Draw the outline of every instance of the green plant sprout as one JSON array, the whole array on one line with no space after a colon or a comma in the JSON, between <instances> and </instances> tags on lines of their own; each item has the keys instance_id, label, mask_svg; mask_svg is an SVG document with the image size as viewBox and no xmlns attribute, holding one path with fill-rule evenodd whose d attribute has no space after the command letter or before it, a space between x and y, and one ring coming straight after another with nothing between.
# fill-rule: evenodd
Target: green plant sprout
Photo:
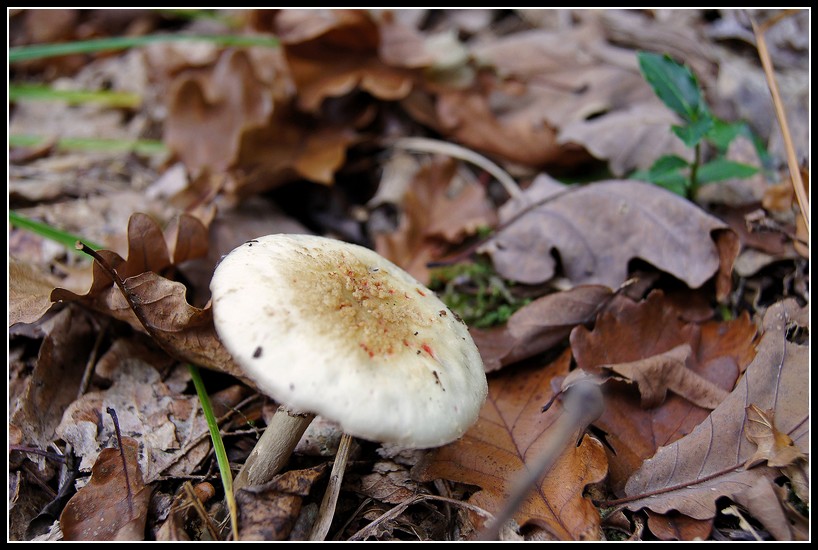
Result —
<instances>
[{"instance_id":1,"label":"green plant sprout","mask_svg":"<svg viewBox=\"0 0 818 550\"><path fill-rule=\"evenodd\" d=\"M486 328L505 323L512 314L532 300L525 298L518 298L513 295L510 289L513 283L505 281L496 274L487 259L481 258L472 263L461 263L432 269L430 287L437 292L442 301L468 325L478 328Z\"/></svg>"},{"instance_id":2,"label":"green plant sprout","mask_svg":"<svg viewBox=\"0 0 818 550\"><path fill-rule=\"evenodd\" d=\"M665 104L682 119L683 124L671 126L673 133L682 140L685 145L694 149L694 160L690 162L677 155L665 155L656 160L648 170L640 170L631 175L632 178L651 182L688 198L694 198L699 188L704 184L738 178L748 178L759 172L758 167L729 160L724 157L730 144L738 135L750 139L762 164L766 166L771 160L762 142L752 131L746 122L727 122L713 115L704 100L698 81L689 68L676 62L670 56L638 51L637 55L641 72L656 94ZM710 144L713 149L712 158L704 162L703 144Z\"/></svg>"}]
</instances>

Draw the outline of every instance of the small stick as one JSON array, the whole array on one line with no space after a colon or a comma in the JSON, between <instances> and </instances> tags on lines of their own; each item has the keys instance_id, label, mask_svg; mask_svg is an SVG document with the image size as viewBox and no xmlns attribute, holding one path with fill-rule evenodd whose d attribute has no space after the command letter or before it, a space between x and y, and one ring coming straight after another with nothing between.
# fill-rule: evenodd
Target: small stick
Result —
<instances>
[{"instance_id":1,"label":"small stick","mask_svg":"<svg viewBox=\"0 0 818 550\"><path fill-rule=\"evenodd\" d=\"M483 156L469 149L449 142L425 138L414 137L412 138L400 138L393 143L393 147L408 150L443 154L469 162L481 168L490 174L501 183L508 195L513 199L523 195L518 185L511 176L500 167Z\"/></svg>"},{"instance_id":2,"label":"small stick","mask_svg":"<svg viewBox=\"0 0 818 550\"><path fill-rule=\"evenodd\" d=\"M116 411L111 407L107 407L107 411L113 420L115 430L121 458L122 459L123 467L127 489L127 496L130 518L134 517L132 496L126 458L125 455L124 448L117 416Z\"/></svg>"},{"instance_id":3,"label":"small stick","mask_svg":"<svg viewBox=\"0 0 818 550\"><path fill-rule=\"evenodd\" d=\"M764 34L767 29L784 17L797 12L797 10L787 10L759 26L751 17L751 22L757 42L757 47L762 65L772 97L773 103L784 141L789 171L796 196L807 230L808 235L810 232L810 222L809 199L806 195L805 189L796 157L795 150L787 120L783 103L774 74L774 70L766 44Z\"/></svg>"},{"instance_id":4,"label":"small stick","mask_svg":"<svg viewBox=\"0 0 818 550\"><path fill-rule=\"evenodd\" d=\"M317 519L310 534L309 540L314 541L324 541L333 520L342 481L347 463L352 440L352 436L344 433L341 438L339 446L330 476L329 482L319 510Z\"/></svg>"}]
</instances>

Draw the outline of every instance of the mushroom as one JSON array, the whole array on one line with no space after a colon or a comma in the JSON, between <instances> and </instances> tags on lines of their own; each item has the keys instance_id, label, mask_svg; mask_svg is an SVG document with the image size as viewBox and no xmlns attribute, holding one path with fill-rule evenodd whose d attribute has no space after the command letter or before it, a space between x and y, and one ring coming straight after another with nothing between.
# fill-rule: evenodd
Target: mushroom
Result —
<instances>
[{"instance_id":1,"label":"mushroom","mask_svg":"<svg viewBox=\"0 0 818 550\"><path fill-rule=\"evenodd\" d=\"M234 489L268 482L285 463L315 414L337 422L346 435L409 448L430 448L457 440L475 422L488 390L481 357L464 323L430 291L407 273L370 249L327 238L307 235L277 234L250 240L223 257L211 281L214 322L219 338L250 380L281 405L235 480Z\"/></svg>"}]
</instances>

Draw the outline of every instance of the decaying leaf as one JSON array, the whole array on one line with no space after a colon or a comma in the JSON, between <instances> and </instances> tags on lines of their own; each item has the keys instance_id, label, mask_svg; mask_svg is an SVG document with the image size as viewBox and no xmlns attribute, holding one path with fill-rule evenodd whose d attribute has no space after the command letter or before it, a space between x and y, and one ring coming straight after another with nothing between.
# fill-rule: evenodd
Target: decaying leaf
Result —
<instances>
[{"instance_id":1,"label":"decaying leaf","mask_svg":"<svg viewBox=\"0 0 818 550\"><path fill-rule=\"evenodd\" d=\"M241 135L246 130L266 123L273 109L271 92L255 73L251 60L243 51L225 51L210 72L198 72L178 79L169 94L168 118L165 127L165 141L169 148L177 153L192 174L198 174L205 170L220 172L230 167L237 157Z\"/></svg>"},{"instance_id":2,"label":"decaying leaf","mask_svg":"<svg viewBox=\"0 0 818 550\"><path fill-rule=\"evenodd\" d=\"M75 455L81 459L78 466L82 471L90 468L103 448L110 445L115 435L111 418L106 413L107 408L113 408L117 413L122 434L133 438L140 443L137 456L144 476L149 481L165 473L186 475L193 471L209 452L211 442L206 436L208 430L196 396L182 394L189 379L186 369L177 369L172 377L162 380L158 371L130 348L127 342L118 341L100 361L118 360L119 369L112 373L112 385L106 389L87 393L68 407L56 432L59 437L72 445ZM227 395L229 405L233 405L240 397Z\"/></svg>"},{"instance_id":3,"label":"decaying leaf","mask_svg":"<svg viewBox=\"0 0 818 550\"><path fill-rule=\"evenodd\" d=\"M697 288L726 267L728 275L739 249L728 251L714 241L713 232L733 235L722 222L681 197L651 184L628 180L607 180L580 187L567 187L541 174L519 200L512 200L501 208L501 222L508 225L487 243L485 251L491 255L498 273L508 279L530 284L543 283L556 275L558 265L573 284L601 284L615 289L628 279L628 263L635 258L639 258L685 282L690 288Z\"/></svg>"},{"instance_id":4,"label":"decaying leaf","mask_svg":"<svg viewBox=\"0 0 818 550\"><path fill-rule=\"evenodd\" d=\"M797 323L804 312L794 301L784 301L771 306L764 315L763 332L756 356L733 392L698 426L687 436L659 449L655 456L644 462L628 481L624 491L632 499L626 505L631 511L646 507L661 514L673 509L691 517L704 519L713 517L716 511L716 499L744 491L762 478L775 475L776 470L766 465L747 469L742 466L756 452L756 446L743 435L746 403L752 403L762 409L774 409L777 428L791 438L798 449L807 451L809 430L808 385L804 383L808 376L808 347L787 340L787 330Z\"/></svg>"},{"instance_id":5,"label":"decaying leaf","mask_svg":"<svg viewBox=\"0 0 818 550\"><path fill-rule=\"evenodd\" d=\"M18 323L31 323L42 317L42 315L52 307L53 303L50 299L50 293L58 285L58 281L53 277L38 270L33 266L10 257L8 268L9 298L8 306L9 326Z\"/></svg>"},{"instance_id":6,"label":"decaying leaf","mask_svg":"<svg viewBox=\"0 0 818 550\"><path fill-rule=\"evenodd\" d=\"M776 492L774 482L765 477L758 479L751 485L744 490L733 495L733 499L740 505L747 509L753 517L761 523L773 536L777 541L804 540L798 538L798 531L792 527L781 498Z\"/></svg>"},{"instance_id":7,"label":"decaying leaf","mask_svg":"<svg viewBox=\"0 0 818 550\"><path fill-rule=\"evenodd\" d=\"M593 319L596 313L613 295L609 288L597 285L580 285L572 289L544 296L523 307L513 314L504 326L491 329L470 328L470 332L480 351L486 372L492 372L502 367L544 352L566 338L574 327Z\"/></svg>"},{"instance_id":8,"label":"decaying leaf","mask_svg":"<svg viewBox=\"0 0 818 550\"><path fill-rule=\"evenodd\" d=\"M676 394L703 408L714 409L730 393L685 367L692 350L689 344L682 344L666 352L632 362L605 365L601 365L600 368L609 370L637 384L640 392L643 408L651 408L659 405L663 402L668 391L672 391Z\"/></svg>"},{"instance_id":9,"label":"decaying leaf","mask_svg":"<svg viewBox=\"0 0 818 550\"><path fill-rule=\"evenodd\" d=\"M764 462L771 467L786 467L806 459L806 455L796 447L790 436L779 431L774 424L775 413L773 409L763 410L752 404L746 408L745 436L757 446L756 452L745 462L745 467L750 468Z\"/></svg>"},{"instance_id":10,"label":"decaying leaf","mask_svg":"<svg viewBox=\"0 0 818 550\"><path fill-rule=\"evenodd\" d=\"M45 450L55 440L55 433L65 410L76 399L87 361L93 345L92 325L86 315L72 308L65 308L42 324L40 328L45 335L42 342L33 371L25 382L21 395L9 406L9 422L21 430L23 444ZM35 458L41 466L43 458Z\"/></svg>"},{"instance_id":11,"label":"decaying leaf","mask_svg":"<svg viewBox=\"0 0 818 550\"><path fill-rule=\"evenodd\" d=\"M647 525L651 532L659 539L665 541L669 541L678 540L682 541L701 540L706 540L713 529L713 519L699 520L688 517L673 511L663 514L654 513L648 510L648 518Z\"/></svg>"},{"instance_id":12,"label":"decaying leaf","mask_svg":"<svg viewBox=\"0 0 818 550\"><path fill-rule=\"evenodd\" d=\"M325 475L327 468L327 463L312 468L303 470L293 470L280 474L267 484L244 488L237 493L236 498L241 512L240 516L239 531L242 540L255 541L268 540L286 540L298 517L304 497L308 495L313 485Z\"/></svg>"},{"instance_id":13,"label":"decaying leaf","mask_svg":"<svg viewBox=\"0 0 818 550\"><path fill-rule=\"evenodd\" d=\"M419 493L418 483L410 478L410 474L406 467L389 460L383 460L373 464L372 473L361 476L349 476L348 482L356 492L381 502L392 504L399 504Z\"/></svg>"},{"instance_id":14,"label":"decaying leaf","mask_svg":"<svg viewBox=\"0 0 818 550\"><path fill-rule=\"evenodd\" d=\"M440 162L435 162L421 169L416 173L403 198L403 215L398 229L393 233L376 235L376 251L405 269L421 282L428 282L429 274L427 263L440 257L448 244L457 243L467 236L475 234L478 228L492 226L495 222L495 214L483 187L473 182L462 181L456 174L457 163L450 159Z\"/></svg>"},{"instance_id":15,"label":"decaying leaf","mask_svg":"<svg viewBox=\"0 0 818 550\"><path fill-rule=\"evenodd\" d=\"M731 391L742 370L752 359L756 328L747 315L728 322L711 321L700 325L684 321L676 308L661 292L653 291L644 302L636 303L624 298L613 301L599 316L592 332L580 325L573 330L570 337L571 347L579 368L592 374L603 374L601 365L638 361L658 355L684 344L690 345L693 350L686 363L687 368L724 391ZM643 408L640 395L631 385L611 380L606 383L606 410L594 424L608 433L608 441L616 453L609 453L609 478L613 491L619 495L629 476L660 448L686 435L708 417L709 411L674 393L668 394L662 405L649 409Z\"/></svg>"},{"instance_id":16,"label":"decaying leaf","mask_svg":"<svg viewBox=\"0 0 818 550\"><path fill-rule=\"evenodd\" d=\"M129 540L133 541L144 540L145 528L151 489L144 484L141 471L136 457L138 444L135 440L125 437L122 441L123 449L107 448L102 451L94 465L89 483L77 492L66 505L60 517L60 523L65 539L75 541ZM124 466L121 452L124 452L125 462Z\"/></svg>"},{"instance_id":17,"label":"decaying leaf","mask_svg":"<svg viewBox=\"0 0 818 550\"><path fill-rule=\"evenodd\" d=\"M488 397L477 422L460 440L432 452L428 464L421 470L423 479L443 478L479 486L483 489L472 496L469 502L495 514L499 513L517 476L549 446L549 429L553 427L562 408L554 406L544 413L540 409L550 398L553 392L550 386L554 377L566 375L570 364L570 354L564 354L548 367L536 369L521 369L515 372L505 371L502 376L490 380ZM565 449L553 467L538 483L514 515L515 521L522 526L530 522L546 529L554 537L561 540L598 539L600 522L598 512L590 501L583 496L585 486L601 480L606 472L605 455L601 443L591 437L583 437L578 445L572 445Z\"/></svg>"},{"instance_id":18,"label":"decaying leaf","mask_svg":"<svg viewBox=\"0 0 818 550\"><path fill-rule=\"evenodd\" d=\"M298 104L306 111L315 112L325 98L341 96L359 88L381 99L396 100L406 96L412 88L415 72L403 68L432 62L423 52L404 47L380 31L378 22L373 15L362 10L285 10L275 18L275 32L285 45L287 58L298 92ZM401 25L393 20L389 25L392 30ZM412 32L409 28L402 28L404 37Z\"/></svg>"}]
</instances>

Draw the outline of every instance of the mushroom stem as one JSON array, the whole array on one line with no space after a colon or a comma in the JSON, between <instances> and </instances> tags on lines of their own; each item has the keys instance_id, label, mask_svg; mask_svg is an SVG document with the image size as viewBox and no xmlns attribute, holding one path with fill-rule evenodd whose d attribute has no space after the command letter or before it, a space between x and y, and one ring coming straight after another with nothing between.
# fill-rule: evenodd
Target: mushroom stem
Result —
<instances>
[{"instance_id":1,"label":"mushroom stem","mask_svg":"<svg viewBox=\"0 0 818 550\"><path fill-rule=\"evenodd\" d=\"M301 437L314 418L313 414L299 414L293 413L283 407L279 407L269 424L244 464L233 483L234 493L246 486L259 485L270 481L287 462Z\"/></svg>"},{"instance_id":2,"label":"mushroom stem","mask_svg":"<svg viewBox=\"0 0 818 550\"><path fill-rule=\"evenodd\" d=\"M344 433L340 441L339 446L330 476L329 483L321 504L316 521L310 534L310 541L321 541L325 540L333 519L341 484L347 463L352 440L352 436Z\"/></svg>"}]
</instances>

